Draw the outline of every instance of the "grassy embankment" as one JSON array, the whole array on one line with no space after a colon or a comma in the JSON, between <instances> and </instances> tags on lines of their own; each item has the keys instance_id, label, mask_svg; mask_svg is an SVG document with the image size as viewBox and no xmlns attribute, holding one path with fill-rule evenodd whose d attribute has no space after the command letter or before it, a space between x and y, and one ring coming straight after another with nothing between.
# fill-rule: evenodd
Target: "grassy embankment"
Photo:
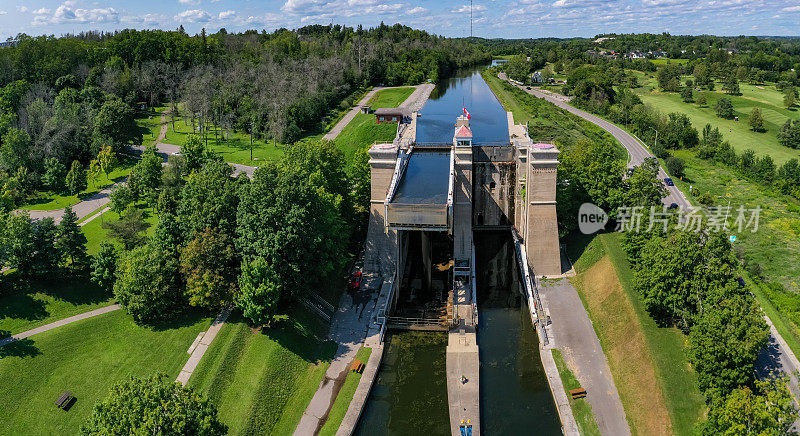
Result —
<instances>
[{"instance_id":1,"label":"grassy embankment","mask_svg":"<svg viewBox=\"0 0 800 436\"><path fill-rule=\"evenodd\" d=\"M416 87L408 86L391 88L378 91L373 96L368 103L373 109L380 108L393 108L397 107L401 104L412 94Z\"/></svg>"},{"instance_id":2,"label":"grassy embankment","mask_svg":"<svg viewBox=\"0 0 800 436\"><path fill-rule=\"evenodd\" d=\"M783 94L776 90L774 85L760 85L740 84L741 96L727 95L722 90L722 83L716 82L715 91L695 91L695 100L701 93L706 96L707 104L702 107L695 103L684 103L679 93L659 92L656 79L648 75L637 73L641 87L633 89L644 102L665 113L677 112L686 114L699 132L707 124L718 127L725 140L729 141L738 154L750 148L759 156L766 154L772 156L778 166L792 158L800 157L800 151L783 146L778 143L777 134L788 118L797 119L797 112L786 109L783 105ZM717 117L714 106L719 99L725 97L731 99L735 113L739 117L739 121L729 120ZM761 108L766 132L755 132L751 130L748 122L750 113L754 107ZM694 78L690 76L685 76L683 80Z\"/></svg>"},{"instance_id":3,"label":"grassy embankment","mask_svg":"<svg viewBox=\"0 0 800 436\"><path fill-rule=\"evenodd\" d=\"M563 153L578 141L584 139L595 141L610 141L616 144L620 157L624 156L625 152L621 145L609 134L600 128L574 115L569 113L546 101L533 96L500 80L493 69L487 69L482 72L483 77L505 109L514 113L514 123L519 124L529 123L529 134L534 141L553 141Z\"/></svg>"},{"instance_id":4,"label":"grassy embankment","mask_svg":"<svg viewBox=\"0 0 800 436\"><path fill-rule=\"evenodd\" d=\"M569 245L578 275L571 280L578 292L591 319L606 356L633 434L644 435L664 434L691 435L695 425L705 413L704 399L698 388L696 374L691 367L687 356L685 335L677 329L658 327L645 310L642 301L631 285L633 275L619 242L619 234L603 234L595 237L583 248L584 241L572 241Z\"/></svg>"},{"instance_id":5,"label":"grassy embankment","mask_svg":"<svg viewBox=\"0 0 800 436\"><path fill-rule=\"evenodd\" d=\"M337 395L336 399L329 412L327 420L317 436L334 436L342 422L363 374L353 372L349 372L342 386ZM372 349L368 347L361 347L357 353L355 359L360 361L366 365L370 357Z\"/></svg>"},{"instance_id":6,"label":"grassy embankment","mask_svg":"<svg viewBox=\"0 0 800 436\"><path fill-rule=\"evenodd\" d=\"M659 328L644 310L630 283L632 274L626 260L613 235L601 235L582 253L572 253L572 258L577 259L576 270L581 274L573 281L589 313L606 355L628 419L634 434L691 434L695 424L704 412L704 402L686 355L684 334L674 329ZM554 138L564 152L569 150L568 145L582 138L594 140L609 138L605 131L546 102L502 82L493 75L485 72L484 76L506 109L513 112L517 123L528 121L532 138ZM616 245L612 251L606 249L612 242Z\"/></svg>"},{"instance_id":7,"label":"grassy embankment","mask_svg":"<svg viewBox=\"0 0 800 436\"><path fill-rule=\"evenodd\" d=\"M130 316L120 310L64 326L0 348L0 374L4 375L5 382L0 384L0 417L0 434L78 434L80 425L87 419L96 403L107 396L111 385L131 375L145 376L155 372L164 372L170 377L176 377L189 356L185 353L199 332L206 330L210 324L210 318L195 314L176 319L169 324L153 328L137 326ZM65 390L70 390L77 400L67 413L52 404Z\"/></svg>"},{"instance_id":8,"label":"grassy embankment","mask_svg":"<svg viewBox=\"0 0 800 436\"><path fill-rule=\"evenodd\" d=\"M325 327L304 311L296 310L286 319L279 321L277 326L261 331L254 330L237 317L232 318L221 330L190 379L189 386L207 394L218 406L221 420L228 425L230 434L265 434L283 435L292 434L304 411L314 394L336 350L336 344L323 338Z\"/></svg>"},{"instance_id":9,"label":"grassy embankment","mask_svg":"<svg viewBox=\"0 0 800 436\"><path fill-rule=\"evenodd\" d=\"M591 406L585 398L572 399L569 390L581 388L580 383L567 366L559 349L552 350L554 360L556 365L571 407L572 411L580 432L581 436L599 435L601 434L594 416Z\"/></svg>"},{"instance_id":10,"label":"grassy embankment","mask_svg":"<svg viewBox=\"0 0 800 436\"><path fill-rule=\"evenodd\" d=\"M333 141L345 154L347 161L351 161L356 151L369 147L375 142L392 141L396 134L397 128L397 123L387 123L377 124L374 115L358 113ZM408 98L413 91L414 87L401 87L378 91L369 101L373 108L386 107L396 107Z\"/></svg>"}]
</instances>

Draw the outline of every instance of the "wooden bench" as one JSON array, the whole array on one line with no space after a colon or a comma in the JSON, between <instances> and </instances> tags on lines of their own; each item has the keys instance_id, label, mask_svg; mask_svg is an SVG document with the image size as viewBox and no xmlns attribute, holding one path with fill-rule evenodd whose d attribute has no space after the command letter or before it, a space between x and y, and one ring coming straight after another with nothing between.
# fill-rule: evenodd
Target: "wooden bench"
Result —
<instances>
[{"instance_id":1,"label":"wooden bench","mask_svg":"<svg viewBox=\"0 0 800 436\"><path fill-rule=\"evenodd\" d=\"M60 408L66 408L73 396L70 391L66 391L60 396L58 400L55 401L55 405Z\"/></svg>"},{"instance_id":2,"label":"wooden bench","mask_svg":"<svg viewBox=\"0 0 800 436\"><path fill-rule=\"evenodd\" d=\"M586 396L586 390L583 388L576 388L578 389L573 389L569 391L573 399L582 398Z\"/></svg>"},{"instance_id":3,"label":"wooden bench","mask_svg":"<svg viewBox=\"0 0 800 436\"><path fill-rule=\"evenodd\" d=\"M359 360L355 360L351 366L351 370L352 372L361 373L363 372L365 365Z\"/></svg>"}]
</instances>

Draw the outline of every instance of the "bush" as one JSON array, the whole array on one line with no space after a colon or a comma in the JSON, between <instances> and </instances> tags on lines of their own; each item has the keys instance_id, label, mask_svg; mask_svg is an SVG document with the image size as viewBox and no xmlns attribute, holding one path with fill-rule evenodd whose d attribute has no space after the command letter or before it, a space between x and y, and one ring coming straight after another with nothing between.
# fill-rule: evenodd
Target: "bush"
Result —
<instances>
[{"instance_id":1,"label":"bush","mask_svg":"<svg viewBox=\"0 0 800 436\"><path fill-rule=\"evenodd\" d=\"M681 178L686 174L684 172L685 168L684 162L682 159L674 157L668 157L665 161L666 170L672 177Z\"/></svg>"}]
</instances>

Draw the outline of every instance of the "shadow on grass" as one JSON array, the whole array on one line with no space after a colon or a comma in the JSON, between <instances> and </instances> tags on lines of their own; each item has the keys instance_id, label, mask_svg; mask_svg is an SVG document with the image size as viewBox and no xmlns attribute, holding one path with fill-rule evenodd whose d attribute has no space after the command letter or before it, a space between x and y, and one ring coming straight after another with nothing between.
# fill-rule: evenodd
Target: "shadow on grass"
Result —
<instances>
[{"instance_id":1,"label":"shadow on grass","mask_svg":"<svg viewBox=\"0 0 800 436\"><path fill-rule=\"evenodd\" d=\"M562 239L566 246L566 253L572 263L576 262L583 254L587 246L591 243L595 236L594 234L590 235L586 235L578 231L574 231Z\"/></svg>"},{"instance_id":2,"label":"shadow on grass","mask_svg":"<svg viewBox=\"0 0 800 436\"><path fill-rule=\"evenodd\" d=\"M262 334L264 334L304 360L313 363L329 362L334 358L338 344L325 338L322 333L324 327L322 322L307 311L302 307L291 307L287 316L269 328L262 329Z\"/></svg>"},{"instance_id":3,"label":"shadow on grass","mask_svg":"<svg viewBox=\"0 0 800 436\"><path fill-rule=\"evenodd\" d=\"M38 348L34 345L34 341L27 338L12 342L4 346L0 346L0 359L8 357L20 357L24 358L37 356L41 354Z\"/></svg>"},{"instance_id":4,"label":"shadow on grass","mask_svg":"<svg viewBox=\"0 0 800 436\"><path fill-rule=\"evenodd\" d=\"M214 317L217 313L211 314L207 310L198 308L190 308L190 309L176 314L163 321L156 323L147 325L147 327L154 331L158 332L193 326L210 316Z\"/></svg>"}]
</instances>

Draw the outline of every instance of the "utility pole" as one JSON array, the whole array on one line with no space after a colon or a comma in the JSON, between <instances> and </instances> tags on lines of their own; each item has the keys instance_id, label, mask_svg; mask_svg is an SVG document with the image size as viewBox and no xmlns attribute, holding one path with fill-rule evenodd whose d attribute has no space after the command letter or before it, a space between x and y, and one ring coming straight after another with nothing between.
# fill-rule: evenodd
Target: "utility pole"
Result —
<instances>
[{"instance_id":1,"label":"utility pole","mask_svg":"<svg viewBox=\"0 0 800 436\"><path fill-rule=\"evenodd\" d=\"M473 0L470 0L470 37L473 37Z\"/></svg>"}]
</instances>

